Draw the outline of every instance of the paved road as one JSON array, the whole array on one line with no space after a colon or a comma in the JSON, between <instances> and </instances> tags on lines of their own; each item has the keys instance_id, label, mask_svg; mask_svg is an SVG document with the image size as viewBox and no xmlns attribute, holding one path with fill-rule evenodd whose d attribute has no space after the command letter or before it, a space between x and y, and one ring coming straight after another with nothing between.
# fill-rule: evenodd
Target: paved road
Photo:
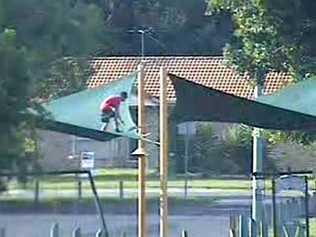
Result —
<instances>
[{"instance_id":1,"label":"paved road","mask_svg":"<svg viewBox=\"0 0 316 237\"><path fill-rule=\"evenodd\" d=\"M63 223L60 225L61 237L71 237L71 230L75 227L80 226L84 235L82 236L93 237L92 233L96 231L99 227L99 221L95 215L40 215L33 214L23 215L0 215L0 227L6 227L6 237L49 237L49 229L53 222ZM189 216L175 215L170 217L170 236L175 237L180 236L182 230L185 229L189 232L189 237L228 237L229 217L224 215L223 216L219 215L214 216L210 215L197 215ZM121 237L123 232L126 232L127 237L137 237L137 215L105 215L110 235L110 237ZM157 215L149 215L149 229L150 237L159 237L159 220Z\"/></svg>"}]
</instances>

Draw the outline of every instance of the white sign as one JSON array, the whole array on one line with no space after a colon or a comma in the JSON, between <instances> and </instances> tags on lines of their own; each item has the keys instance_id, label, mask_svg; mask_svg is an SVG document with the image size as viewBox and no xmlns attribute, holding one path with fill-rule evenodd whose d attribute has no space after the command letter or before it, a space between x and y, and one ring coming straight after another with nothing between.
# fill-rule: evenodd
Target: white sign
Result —
<instances>
[{"instance_id":1,"label":"white sign","mask_svg":"<svg viewBox=\"0 0 316 237\"><path fill-rule=\"evenodd\" d=\"M181 123L177 125L178 129L178 134L181 135L195 135L196 133L196 122L183 122L185 123Z\"/></svg>"},{"instance_id":2,"label":"white sign","mask_svg":"<svg viewBox=\"0 0 316 237\"><path fill-rule=\"evenodd\" d=\"M95 154L94 152L81 152L81 168L84 169L89 169L89 170L94 168Z\"/></svg>"}]
</instances>

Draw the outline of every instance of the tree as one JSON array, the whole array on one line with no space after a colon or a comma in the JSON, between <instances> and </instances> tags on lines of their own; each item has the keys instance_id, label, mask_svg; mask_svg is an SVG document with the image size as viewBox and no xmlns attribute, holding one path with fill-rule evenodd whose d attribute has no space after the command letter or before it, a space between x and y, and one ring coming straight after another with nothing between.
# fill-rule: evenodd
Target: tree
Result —
<instances>
[{"instance_id":1,"label":"tree","mask_svg":"<svg viewBox=\"0 0 316 237\"><path fill-rule=\"evenodd\" d=\"M235 0L213 0L212 5L214 9L231 13L234 24L234 35L224 51L224 55L229 65L236 69L239 73L243 74L247 73L250 77L256 81L252 83L263 86L267 74L272 71L284 71L291 74L294 80L300 80L316 74L316 48L315 44L316 34L316 18L314 13L316 10L316 3L312 0L255 0L251 1ZM274 140L286 139L289 141L294 141L305 144L314 141L315 134L296 132L287 133L283 132L276 133L270 133L270 141L274 136Z\"/></svg>"},{"instance_id":2,"label":"tree","mask_svg":"<svg viewBox=\"0 0 316 237\"><path fill-rule=\"evenodd\" d=\"M287 52L288 58L287 62L289 70L293 72L297 77L301 76L302 77L309 76L316 73L316 48L315 44L316 36L316 19L315 15L316 7L316 2L312 0L292 0L288 1L284 0L279 0L275 1L269 0L266 4L267 11L272 19L283 47L283 50Z\"/></svg>"},{"instance_id":3,"label":"tree","mask_svg":"<svg viewBox=\"0 0 316 237\"><path fill-rule=\"evenodd\" d=\"M23 1L15 0L0 0L0 58L0 103L1 107L0 136L0 169L24 171L30 166L34 166L38 157L35 127L35 121L25 116L27 109L31 107L42 113L42 109L34 99L45 94L46 98L52 98L71 93L82 88L88 77L87 59L107 41L104 32L104 16L102 10L94 4L88 4L83 1L61 0L56 1L44 0L27 0ZM55 87L57 82L59 86Z\"/></svg>"},{"instance_id":4,"label":"tree","mask_svg":"<svg viewBox=\"0 0 316 237\"><path fill-rule=\"evenodd\" d=\"M234 35L224 51L225 57L230 65L234 67L241 73L248 73L259 85L263 85L266 75L271 71L286 71L298 78L305 77L316 72L315 57L315 49L314 40L316 36L315 17L313 13L316 9L316 5L314 1L310 0L295 0L291 1L279 0L255 0L251 1L235 0L213 0L212 2L215 9L228 12L231 14L234 24Z\"/></svg>"},{"instance_id":5,"label":"tree","mask_svg":"<svg viewBox=\"0 0 316 237\"><path fill-rule=\"evenodd\" d=\"M33 97L44 93L40 90L48 86L52 86L52 83L46 83L46 79L50 81L62 72L64 66L72 71L76 71L80 66L82 71L86 71L86 65L84 62L91 56L110 41L105 33L104 14L100 8L93 4L88 4L81 0L60 0L56 1L42 0L27 0L23 1L15 0L10 1L4 0L0 0L2 8L0 20L0 27L9 27L16 30L17 34L16 43L17 47L23 49L27 55L28 67L32 80L33 88ZM69 57L73 57L71 64ZM56 70L61 69L57 74ZM79 57L80 60L73 59ZM61 58L67 57L66 60Z\"/></svg>"},{"instance_id":6,"label":"tree","mask_svg":"<svg viewBox=\"0 0 316 237\"><path fill-rule=\"evenodd\" d=\"M85 88L87 80L91 74L91 69L89 63L86 59L83 59L71 57L65 57L51 63L51 64L46 73L46 80L41 80L37 83L37 87L36 96L41 100L51 100L77 92Z\"/></svg>"},{"instance_id":7,"label":"tree","mask_svg":"<svg viewBox=\"0 0 316 237\"><path fill-rule=\"evenodd\" d=\"M26 110L29 104L29 87L30 79L26 60L26 56L23 50L16 49L16 31L9 29L5 29L0 35L0 69L1 73L0 80L0 107L1 105L0 118L0 166L2 170L23 169L27 162L26 149L25 149L27 133L29 130L28 124L22 115Z\"/></svg>"},{"instance_id":8,"label":"tree","mask_svg":"<svg viewBox=\"0 0 316 237\"><path fill-rule=\"evenodd\" d=\"M140 55L140 44L139 35L130 32L138 29L151 29L145 36L145 51L146 55L216 55L221 54L222 48L230 35L231 24L227 15L219 13L213 16L207 16L207 9L208 3L204 0L177 0L173 1L159 0L108 0L101 4L106 14L106 26L112 29L108 32L113 38L115 43L111 45L111 49L105 49L99 52L99 56L110 55Z\"/></svg>"}]
</instances>

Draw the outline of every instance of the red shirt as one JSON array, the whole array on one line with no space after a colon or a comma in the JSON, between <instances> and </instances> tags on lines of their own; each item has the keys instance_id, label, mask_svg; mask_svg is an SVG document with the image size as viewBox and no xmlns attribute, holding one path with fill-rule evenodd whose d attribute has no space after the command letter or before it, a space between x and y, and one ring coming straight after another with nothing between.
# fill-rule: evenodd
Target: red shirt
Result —
<instances>
[{"instance_id":1,"label":"red shirt","mask_svg":"<svg viewBox=\"0 0 316 237\"><path fill-rule=\"evenodd\" d=\"M101 105L100 108L102 112L106 112L113 111L113 109L117 110L119 107L122 101L123 101L121 97L119 96L113 96L111 97L110 97L104 100Z\"/></svg>"}]
</instances>

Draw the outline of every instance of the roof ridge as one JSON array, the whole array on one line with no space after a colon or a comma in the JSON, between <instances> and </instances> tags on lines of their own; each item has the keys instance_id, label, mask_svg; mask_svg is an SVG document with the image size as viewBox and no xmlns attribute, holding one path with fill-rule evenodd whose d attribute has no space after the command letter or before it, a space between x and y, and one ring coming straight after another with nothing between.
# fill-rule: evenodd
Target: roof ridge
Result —
<instances>
[{"instance_id":1,"label":"roof ridge","mask_svg":"<svg viewBox=\"0 0 316 237\"><path fill-rule=\"evenodd\" d=\"M202 55L198 56L190 55L171 55L167 56L150 56L144 57L144 62L148 63L144 75L146 83L145 89L147 93L153 96L159 96L159 68L162 66L168 68L168 71L187 79L202 85L220 90L236 95L249 98L253 95L253 88L249 86L249 79L247 75L241 76L232 68L224 66L225 60L223 56L211 56ZM109 83L136 70L136 65L141 62L142 56L109 56L107 57L96 57L90 60L93 67L93 74L88 82L88 86L91 88ZM289 79L289 75L285 73L270 73L265 86L265 93L269 94L285 86ZM175 99L175 94L171 83L168 87L168 99Z\"/></svg>"},{"instance_id":2,"label":"roof ridge","mask_svg":"<svg viewBox=\"0 0 316 237\"><path fill-rule=\"evenodd\" d=\"M176 55L174 56L171 55L167 56L147 56L143 57L145 60L148 59L206 59L224 59L224 57L222 56L208 56L204 55L196 56L193 55L189 56L183 55L185 56ZM143 58L140 56L106 56L102 57L92 57L92 60L102 60L106 59L110 60L117 59L141 59Z\"/></svg>"}]
</instances>

